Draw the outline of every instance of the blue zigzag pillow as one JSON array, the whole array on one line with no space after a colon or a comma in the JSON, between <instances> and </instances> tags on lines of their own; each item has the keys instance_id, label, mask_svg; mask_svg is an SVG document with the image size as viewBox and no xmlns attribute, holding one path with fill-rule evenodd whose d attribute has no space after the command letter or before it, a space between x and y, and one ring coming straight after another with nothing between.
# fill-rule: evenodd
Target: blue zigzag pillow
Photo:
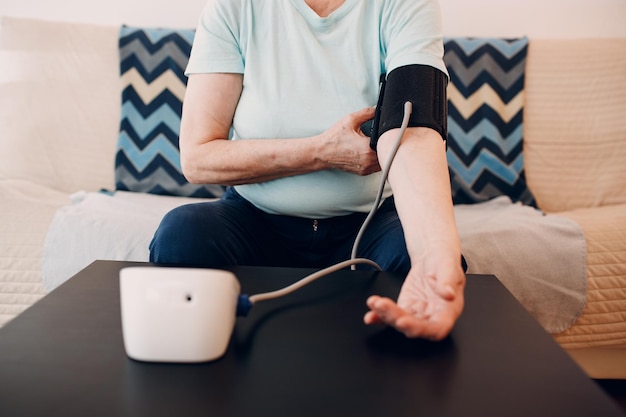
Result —
<instances>
[{"instance_id":1,"label":"blue zigzag pillow","mask_svg":"<svg viewBox=\"0 0 626 417\"><path fill-rule=\"evenodd\" d=\"M179 137L182 103L187 81L184 72L189 56L194 35L194 30L153 29L125 27L120 28L119 40L120 68L122 84L122 109L120 130L115 161L115 175L116 189L121 190L166 195L201 197L216 197L222 194L224 187L216 185L200 185L188 183L182 174L179 151Z\"/></svg>"},{"instance_id":2,"label":"blue zigzag pillow","mask_svg":"<svg viewBox=\"0 0 626 417\"><path fill-rule=\"evenodd\" d=\"M529 39L450 38L444 40L445 53L444 59L450 74L450 82L448 88L448 150L447 154L454 204L469 204L482 202L503 195L509 196L513 201L535 206L535 200L526 183L523 160L523 115L525 64Z\"/></svg>"}]
</instances>

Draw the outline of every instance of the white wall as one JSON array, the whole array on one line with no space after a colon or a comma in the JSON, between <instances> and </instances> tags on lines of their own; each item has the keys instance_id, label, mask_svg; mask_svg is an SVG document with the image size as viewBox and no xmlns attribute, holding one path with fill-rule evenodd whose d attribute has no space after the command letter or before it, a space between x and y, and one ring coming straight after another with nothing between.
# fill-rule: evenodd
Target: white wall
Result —
<instances>
[{"instance_id":1,"label":"white wall","mask_svg":"<svg viewBox=\"0 0 626 417\"><path fill-rule=\"evenodd\" d=\"M199 14L207 0L0 0L0 15L6 15L24 17L33 17L52 20L63 20L67 21L111 24L148 25L178 28L195 27Z\"/></svg>"},{"instance_id":2,"label":"white wall","mask_svg":"<svg viewBox=\"0 0 626 417\"><path fill-rule=\"evenodd\" d=\"M525 35L536 38L591 37L626 37L626 0L440 0L444 18L444 27L446 36L500 36L507 37ZM143 25L177 27L194 27L205 0L0 0L0 15L22 16L56 20L78 21L95 23Z\"/></svg>"},{"instance_id":3,"label":"white wall","mask_svg":"<svg viewBox=\"0 0 626 417\"><path fill-rule=\"evenodd\" d=\"M447 36L502 36L507 37L525 35L536 38L622 37L626 37L626 0L440 0L444 21L444 31Z\"/></svg>"}]
</instances>

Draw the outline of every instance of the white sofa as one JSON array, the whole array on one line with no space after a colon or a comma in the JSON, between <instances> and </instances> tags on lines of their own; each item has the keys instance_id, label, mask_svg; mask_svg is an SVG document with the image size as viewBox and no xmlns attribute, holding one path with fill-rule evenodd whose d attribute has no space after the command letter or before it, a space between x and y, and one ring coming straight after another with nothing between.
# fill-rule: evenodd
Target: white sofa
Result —
<instances>
[{"instance_id":1,"label":"white sofa","mask_svg":"<svg viewBox=\"0 0 626 417\"><path fill-rule=\"evenodd\" d=\"M100 189L115 190L114 163L120 116L120 89L117 27L4 18L0 31L0 271L0 325L5 324L82 267L96 259L147 260L147 244L162 215L171 208L192 199L119 192L112 207ZM531 38L526 73L524 160L527 179L539 207L552 218L577 224L584 235L585 298L573 325L552 335L593 378L626 378L626 116L626 39L544 40ZM459 207L458 214L465 252L472 253L471 241L476 237L476 220L486 215ZM41 268L45 266L68 272L44 281ZM470 258L470 272L492 273L488 265L481 265L480 259L472 266ZM73 206L89 212L87 216L72 218ZM574 261L554 258L553 264L567 266ZM64 221L55 221L60 211L65 214ZM67 239L58 240L67 227ZM51 225L57 240L50 240ZM84 233L76 239L76 229Z\"/></svg>"}]
</instances>

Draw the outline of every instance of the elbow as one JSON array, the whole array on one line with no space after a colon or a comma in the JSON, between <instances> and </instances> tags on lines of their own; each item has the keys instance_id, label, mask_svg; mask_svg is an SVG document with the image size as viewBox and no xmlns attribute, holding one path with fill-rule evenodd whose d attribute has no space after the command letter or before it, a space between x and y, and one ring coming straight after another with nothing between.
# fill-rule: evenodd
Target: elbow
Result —
<instances>
[{"instance_id":1,"label":"elbow","mask_svg":"<svg viewBox=\"0 0 626 417\"><path fill-rule=\"evenodd\" d=\"M200 145L189 146L189 144L183 145L181 142L180 151L180 161L181 171L186 181L192 184L218 184L226 186L234 184L229 183L228 173L221 161L223 161L223 152L220 148L217 140L214 142L207 142Z\"/></svg>"},{"instance_id":2,"label":"elbow","mask_svg":"<svg viewBox=\"0 0 626 417\"><path fill-rule=\"evenodd\" d=\"M191 168L188 166L182 168L182 173L186 181L191 184L204 184L215 183L207 178L200 170L196 168Z\"/></svg>"},{"instance_id":3,"label":"elbow","mask_svg":"<svg viewBox=\"0 0 626 417\"><path fill-rule=\"evenodd\" d=\"M184 177L186 181L192 184L200 184L204 182L202 177L202 173L198 162L195 158L187 156L181 150L180 158L181 170Z\"/></svg>"},{"instance_id":4,"label":"elbow","mask_svg":"<svg viewBox=\"0 0 626 417\"><path fill-rule=\"evenodd\" d=\"M210 167L207 166L207 159L202 155L211 155L211 150L207 148L209 145L200 141L197 137L191 136L181 127L181 133L179 139L179 147L180 169L186 181L192 184L197 184L210 183Z\"/></svg>"},{"instance_id":5,"label":"elbow","mask_svg":"<svg viewBox=\"0 0 626 417\"><path fill-rule=\"evenodd\" d=\"M226 181L221 172L212 167L207 165L207 161L197 156L198 153L193 152L187 153L181 151L180 160L182 174L187 182L191 184L218 184L226 186L233 185Z\"/></svg>"}]
</instances>

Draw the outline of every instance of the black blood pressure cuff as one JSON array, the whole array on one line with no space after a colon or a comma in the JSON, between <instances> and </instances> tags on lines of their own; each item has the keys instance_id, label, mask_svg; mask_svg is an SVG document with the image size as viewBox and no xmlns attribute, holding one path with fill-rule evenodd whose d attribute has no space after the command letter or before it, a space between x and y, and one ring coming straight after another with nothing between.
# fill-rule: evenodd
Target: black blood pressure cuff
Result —
<instances>
[{"instance_id":1,"label":"black blood pressure cuff","mask_svg":"<svg viewBox=\"0 0 626 417\"><path fill-rule=\"evenodd\" d=\"M431 128L439 132L445 142L447 138L447 96L446 91L448 79L445 73L431 66L414 64L396 68L386 76L381 76L381 82L375 118L373 122L370 143L371 148L375 150L379 137L388 130L401 127L404 115L404 104L408 101L412 103L412 111L409 121L408 127L426 127Z\"/></svg>"}]
</instances>

